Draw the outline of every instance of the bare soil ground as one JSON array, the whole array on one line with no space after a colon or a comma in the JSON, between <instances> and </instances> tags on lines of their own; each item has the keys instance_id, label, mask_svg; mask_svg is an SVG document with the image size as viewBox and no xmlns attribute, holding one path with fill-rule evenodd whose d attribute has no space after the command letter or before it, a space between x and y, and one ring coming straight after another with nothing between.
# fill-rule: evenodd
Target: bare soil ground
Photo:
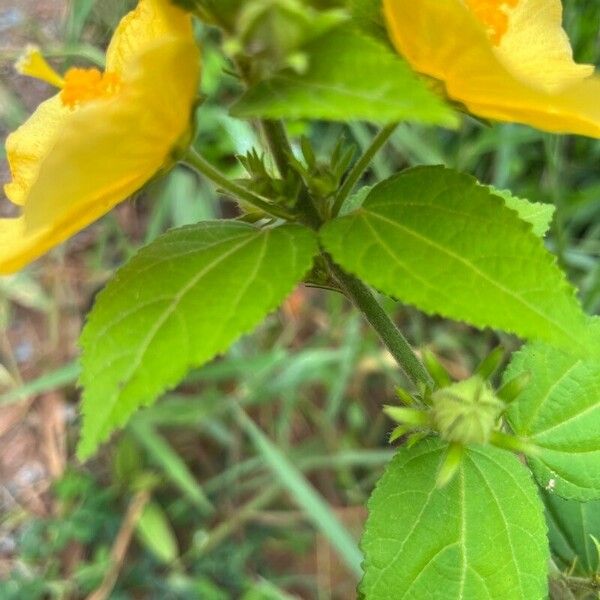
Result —
<instances>
[{"instance_id":1,"label":"bare soil ground","mask_svg":"<svg viewBox=\"0 0 600 600\"><path fill-rule=\"evenodd\" d=\"M1 515L17 507L38 514L47 514L52 510L51 501L46 493L52 480L63 472L65 461L64 445L66 420L69 412L63 399L55 393L35 400L0 407L0 577L2 560L8 558L13 547L10 537L10 527L6 528ZM26 114L51 93L47 86L16 74L13 67L15 58L26 44L35 43L43 47L58 41L67 5L63 0L0 0L0 117L5 117L10 112L21 111ZM69 325L64 308L59 301L57 308L57 335L48 335L45 318L30 308L4 299L2 303L2 330L0 334L1 363L3 367L0 379L0 389L6 389L21 379L39 375L52 362L61 356L66 359L74 353L73 339L80 322L78 317ZM0 118L0 137L4 143L10 125L7 118ZM8 165L3 159L0 163L0 185L9 179ZM1 192L2 203L8 202ZM52 356L58 350L57 357Z\"/></svg>"}]
</instances>

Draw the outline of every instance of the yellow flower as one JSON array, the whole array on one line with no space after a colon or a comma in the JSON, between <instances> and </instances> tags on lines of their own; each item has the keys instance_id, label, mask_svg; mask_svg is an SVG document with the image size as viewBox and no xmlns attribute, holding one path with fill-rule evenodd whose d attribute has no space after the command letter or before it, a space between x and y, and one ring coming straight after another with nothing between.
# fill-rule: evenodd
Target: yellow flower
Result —
<instances>
[{"instance_id":1,"label":"yellow flower","mask_svg":"<svg viewBox=\"0 0 600 600\"><path fill-rule=\"evenodd\" d=\"M140 0L139 5L120 22L107 51L106 73L95 69L71 69L62 77L52 70L35 47L29 47L25 56L16 66L21 73L39 78L62 89L57 95L40 105L30 119L7 139L6 149L13 180L4 187L7 197L20 208L20 217L0 219L0 273L14 272L99 218L142 186L171 161L173 152L189 128L192 108L197 94L200 65L199 51L194 41L190 15L165 0Z\"/></svg>"},{"instance_id":2,"label":"yellow flower","mask_svg":"<svg viewBox=\"0 0 600 600\"><path fill-rule=\"evenodd\" d=\"M600 78L594 75L594 66L575 64L568 37L562 27L562 5L560 0L384 0L384 12L391 37L397 49L417 71L443 82L449 98L461 103L473 114L494 120L524 123L549 132L580 134L600 138Z\"/></svg>"}]
</instances>

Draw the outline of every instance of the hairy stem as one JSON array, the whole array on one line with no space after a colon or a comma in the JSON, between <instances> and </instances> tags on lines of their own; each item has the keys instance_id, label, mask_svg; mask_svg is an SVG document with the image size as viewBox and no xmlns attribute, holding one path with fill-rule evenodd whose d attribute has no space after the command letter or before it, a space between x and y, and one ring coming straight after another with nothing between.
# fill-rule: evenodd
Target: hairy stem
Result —
<instances>
[{"instance_id":1,"label":"hairy stem","mask_svg":"<svg viewBox=\"0 0 600 600\"><path fill-rule=\"evenodd\" d=\"M264 137L281 177L285 180L291 170L290 158L294 153L282 121L278 120L260 119L260 125ZM316 231L322 224L322 219L306 186L302 185L301 193L298 204L301 219L303 223ZM253 78L249 70L242 60L236 59L234 63L241 78L245 83L247 87L251 87Z\"/></svg>"},{"instance_id":2,"label":"hairy stem","mask_svg":"<svg viewBox=\"0 0 600 600\"><path fill-rule=\"evenodd\" d=\"M417 357L406 339L392 320L384 310L368 287L355 277L346 273L338 266L329 259L328 264L331 274L338 283L345 294L356 306L374 329L397 362L415 384L424 384L433 388L433 380L423 365Z\"/></svg>"},{"instance_id":3,"label":"hairy stem","mask_svg":"<svg viewBox=\"0 0 600 600\"><path fill-rule=\"evenodd\" d=\"M371 144L350 171L336 195L335 201L333 207L333 215L337 216L346 200L371 163L374 157L387 141L396 129L398 125L396 122L385 127L376 135Z\"/></svg>"},{"instance_id":4,"label":"hairy stem","mask_svg":"<svg viewBox=\"0 0 600 600\"><path fill-rule=\"evenodd\" d=\"M290 169L290 165L288 157L292 155L292 148L282 123L280 121L268 120L262 120L261 125L264 136L279 172L282 178L286 177Z\"/></svg>"},{"instance_id":5,"label":"hairy stem","mask_svg":"<svg viewBox=\"0 0 600 600\"><path fill-rule=\"evenodd\" d=\"M270 203L256 194L235 183L213 166L194 149L190 149L184 157L182 162L194 170L205 176L219 187L233 196L233 197L246 202L274 217L289 220L293 220L294 216L283 209Z\"/></svg>"},{"instance_id":6,"label":"hairy stem","mask_svg":"<svg viewBox=\"0 0 600 600\"><path fill-rule=\"evenodd\" d=\"M347 274L328 258L328 265L331 273L342 289L376 331L390 352L415 384L422 383L433 388L433 380L423 365L414 353L408 342L380 305L367 286L357 279ZM337 216L346 199L369 165L374 157L396 129L397 124L392 124L383 128L374 139L370 146L352 169L337 194L333 214ZM292 148L281 121L262 120L261 125L265 138L281 176L285 179L291 168L289 157L292 157ZM303 186L298 206L305 224L317 231L322 224L323 220L308 190ZM249 79L242 65L237 66L247 84Z\"/></svg>"},{"instance_id":7,"label":"hairy stem","mask_svg":"<svg viewBox=\"0 0 600 600\"><path fill-rule=\"evenodd\" d=\"M283 125L280 121L264 120L261 123L264 135L281 177L285 179L291 169L289 158L292 156L292 148ZM322 220L310 194L309 190L302 186L298 207L305 224L314 229L318 229L322 225Z\"/></svg>"}]
</instances>

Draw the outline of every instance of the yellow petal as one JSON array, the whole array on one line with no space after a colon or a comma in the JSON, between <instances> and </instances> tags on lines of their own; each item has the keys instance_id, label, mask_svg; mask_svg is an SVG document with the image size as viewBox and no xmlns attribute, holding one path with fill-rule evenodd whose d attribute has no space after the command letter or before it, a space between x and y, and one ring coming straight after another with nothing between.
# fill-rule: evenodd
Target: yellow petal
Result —
<instances>
[{"instance_id":1,"label":"yellow petal","mask_svg":"<svg viewBox=\"0 0 600 600\"><path fill-rule=\"evenodd\" d=\"M85 103L73 110L65 109L58 96L40 106L32 118L11 137L8 145L14 181L6 187L10 199L25 206L21 218L0 220L0 273L8 273L20 268L97 219L137 190L171 160L171 153L190 126L191 110L196 98L199 75L199 52L191 36L186 39L169 37L160 40L145 48L142 54L129 61L118 94Z\"/></svg>"},{"instance_id":2,"label":"yellow petal","mask_svg":"<svg viewBox=\"0 0 600 600\"><path fill-rule=\"evenodd\" d=\"M104 189L104 195L98 203L71 207L70 211L57 216L57 218L34 229L29 228L24 214L16 218L0 219L0 274L9 274L17 271L41 256L54 247L60 244L102 216L107 212L106 206L115 206L123 197L123 192L128 196L145 183L145 178L143 177L133 178L128 181L115 182L114 189Z\"/></svg>"},{"instance_id":3,"label":"yellow petal","mask_svg":"<svg viewBox=\"0 0 600 600\"><path fill-rule=\"evenodd\" d=\"M38 240L32 238L26 243L24 243L25 236L24 232L25 228L24 217L15 218L0 219L0 272L4 274L14 272L38 256L34 250L38 244ZM20 248L16 253L13 248Z\"/></svg>"},{"instance_id":4,"label":"yellow petal","mask_svg":"<svg viewBox=\"0 0 600 600\"><path fill-rule=\"evenodd\" d=\"M75 221L57 226L52 224L32 232L27 231L24 216L16 218L0 218L0 274L10 274L16 272L48 251L73 235L87 224Z\"/></svg>"},{"instance_id":5,"label":"yellow petal","mask_svg":"<svg viewBox=\"0 0 600 600\"><path fill-rule=\"evenodd\" d=\"M138 60L136 77L124 82L120 94L109 100L89 103L70 113L63 123L52 150L43 161L36 181L30 191L24 210L28 231L43 228L47 223L77 220L91 222L136 191L170 160L170 154L189 126L190 113L197 89L198 65L196 46L189 42L174 41L161 44L148 51Z\"/></svg>"},{"instance_id":6,"label":"yellow petal","mask_svg":"<svg viewBox=\"0 0 600 600\"><path fill-rule=\"evenodd\" d=\"M508 28L497 48L498 55L512 73L519 77L523 82L538 86L549 92L558 91L593 74L594 70L593 65L582 65L574 62L572 49L567 35L562 26L563 13L561 0L519 0L514 8L508 11Z\"/></svg>"},{"instance_id":7,"label":"yellow petal","mask_svg":"<svg viewBox=\"0 0 600 600\"><path fill-rule=\"evenodd\" d=\"M7 196L14 204L23 205L29 193L32 183L36 180L42 160L47 156L54 144L55 137L60 130L64 121L69 115L69 110L63 106L58 95L40 105L31 117L20 127L7 138L6 143L7 158L12 175L12 181L3 188Z\"/></svg>"},{"instance_id":8,"label":"yellow petal","mask_svg":"<svg viewBox=\"0 0 600 600\"><path fill-rule=\"evenodd\" d=\"M557 52L562 58L557 70L561 78L559 91L548 91L549 85L538 84L531 78L527 81L522 71L513 71L492 42L485 29L461 0L384 0L385 15L391 37L397 49L416 70L444 82L449 97L464 104L473 114L492 119L523 123L551 132L572 133L600 137L600 103L598 99L598 77L577 78L564 65L568 62L563 45L557 44ZM567 79L574 83L566 85Z\"/></svg>"},{"instance_id":9,"label":"yellow petal","mask_svg":"<svg viewBox=\"0 0 600 600\"><path fill-rule=\"evenodd\" d=\"M193 40L193 34L191 18L189 14L177 7L169 0L140 0L136 8L123 18L115 31L107 52L107 61L106 68L108 72L124 73L131 66L135 67L135 57L139 56L155 44L167 38L178 38L184 40Z\"/></svg>"},{"instance_id":10,"label":"yellow petal","mask_svg":"<svg viewBox=\"0 0 600 600\"><path fill-rule=\"evenodd\" d=\"M600 138L600 77L592 76L552 96L539 93L534 95L526 89L515 88L514 93L521 96L513 98L507 97L503 104L497 101L491 104L471 102L468 107L472 113L494 120L526 124L536 128L554 133L568 133Z\"/></svg>"}]
</instances>

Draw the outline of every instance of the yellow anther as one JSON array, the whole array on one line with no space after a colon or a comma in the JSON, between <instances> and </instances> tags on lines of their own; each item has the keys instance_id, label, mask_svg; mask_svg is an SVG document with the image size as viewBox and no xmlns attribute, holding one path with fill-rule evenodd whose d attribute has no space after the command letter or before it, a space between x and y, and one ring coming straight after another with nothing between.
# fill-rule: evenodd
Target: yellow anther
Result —
<instances>
[{"instance_id":1,"label":"yellow anther","mask_svg":"<svg viewBox=\"0 0 600 600\"><path fill-rule=\"evenodd\" d=\"M72 68L68 70L64 77L59 74L50 66L37 46L29 45L15 65L16 69L20 74L29 76L46 82L61 89L60 97L64 105L70 108L74 108L92 100L111 97L119 91L121 83L119 76L114 73L104 73L96 68Z\"/></svg>"},{"instance_id":2,"label":"yellow anther","mask_svg":"<svg viewBox=\"0 0 600 600\"><path fill-rule=\"evenodd\" d=\"M16 70L21 74L35 78L46 82L56 87L62 88L64 84L64 79L50 66L37 46L33 45L28 45L24 52L15 65Z\"/></svg>"},{"instance_id":3,"label":"yellow anther","mask_svg":"<svg viewBox=\"0 0 600 600\"><path fill-rule=\"evenodd\" d=\"M120 87L120 80L119 76L113 73L103 73L99 70L95 68L86 69L80 68L70 68L65 75L63 88L60 96L64 105L73 108L90 101L102 98L109 98L118 92Z\"/></svg>"},{"instance_id":4,"label":"yellow anther","mask_svg":"<svg viewBox=\"0 0 600 600\"><path fill-rule=\"evenodd\" d=\"M517 6L520 0L465 0L468 7L477 19L484 25L493 44L499 45L509 26L509 14L507 11Z\"/></svg>"}]
</instances>

